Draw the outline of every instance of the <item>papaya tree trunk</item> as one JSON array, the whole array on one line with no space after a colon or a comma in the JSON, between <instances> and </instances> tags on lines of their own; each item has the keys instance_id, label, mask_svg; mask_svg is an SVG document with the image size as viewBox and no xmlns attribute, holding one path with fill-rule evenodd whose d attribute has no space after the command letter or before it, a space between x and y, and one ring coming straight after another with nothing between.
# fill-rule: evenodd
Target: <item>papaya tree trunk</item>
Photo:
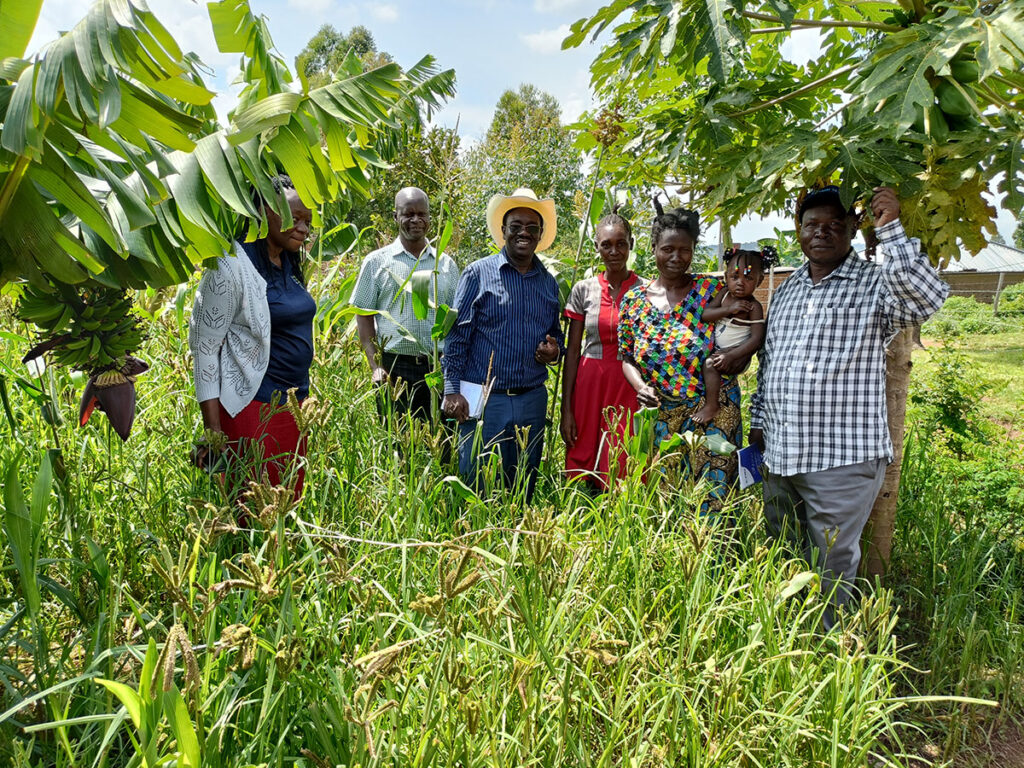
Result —
<instances>
[{"instance_id":1,"label":"papaya tree trunk","mask_svg":"<svg viewBox=\"0 0 1024 768\"><path fill-rule=\"evenodd\" d=\"M871 513L863 538L862 547L865 554L862 569L866 576L872 580L877 576L884 577L889 565L895 521L900 480L904 438L904 427L911 366L911 355L916 328L902 330L887 348L886 357L886 400L889 431L893 445L894 460L887 468L884 481Z\"/></svg>"}]
</instances>

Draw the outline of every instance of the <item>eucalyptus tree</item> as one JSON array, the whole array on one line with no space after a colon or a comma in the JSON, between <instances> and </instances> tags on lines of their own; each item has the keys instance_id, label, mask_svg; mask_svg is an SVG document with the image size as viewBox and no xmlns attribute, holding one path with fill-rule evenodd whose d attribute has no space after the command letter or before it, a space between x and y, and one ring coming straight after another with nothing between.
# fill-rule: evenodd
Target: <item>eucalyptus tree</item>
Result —
<instances>
[{"instance_id":1,"label":"eucalyptus tree","mask_svg":"<svg viewBox=\"0 0 1024 768\"><path fill-rule=\"evenodd\" d=\"M959 256L961 246L975 254L996 231L991 189L998 188L1003 208L1019 214L1024 200L1024 5L1007 1L907 0L852 3L839 0L614 0L572 26L565 48L606 33L609 39L591 64L592 82L603 104L622 112L621 132L603 167L627 183L671 183L695 198L707 216L734 222L747 213L792 211L796 191L821 181L838 182L845 203L866 202L876 184L897 186L904 205L901 217L909 234L920 238L933 263L945 264ZM878 573L888 560L901 462L895 461L876 508L868 568ZM901 445L910 349L904 338L889 349L890 432ZM792 50L817 42L821 52L798 64Z\"/></svg>"},{"instance_id":2,"label":"eucalyptus tree","mask_svg":"<svg viewBox=\"0 0 1024 768\"><path fill-rule=\"evenodd\" d=\"M125 370L127 356L141 340L130 302L120 299L125 289L169 286L186 281L202 263L230 250L231 240L244 230L250 238L267 229L255 197L263 198L291 225L290 213L268 180L277 171L289 173L301 198L315 209L330 201L367 193L370 167L383 166L400 145L405 131L454 93L454 72L440 72L429 55L405 72L394 62L367 70L354 54L347 56L326 84L312 89L300 71L297 81L275 50L264 19L254 16L246 0L224 0L207 4L218 50L240 56L242 91L224 129L218 125L198 58L184 51L141 0L96 0L84 19L31 57L24 53L43 0L24 0L17 4L4 2L0 14L0 282L21 295L21 315L39 326L45 341L37 350L51 350L57 360L94 374Z\"/></svg>"}]
</instances>

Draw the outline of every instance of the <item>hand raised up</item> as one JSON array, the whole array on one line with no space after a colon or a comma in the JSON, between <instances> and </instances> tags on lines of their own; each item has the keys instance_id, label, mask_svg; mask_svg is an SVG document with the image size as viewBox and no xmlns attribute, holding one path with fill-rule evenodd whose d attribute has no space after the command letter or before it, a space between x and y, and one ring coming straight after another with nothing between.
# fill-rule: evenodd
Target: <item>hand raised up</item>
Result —
<instances>
[{"instance_id":1,"label":"hand raised up","mask_svg":"<svg viewBox=\"0 0 1024 768\"><path fill-rule=\"evenodd\" d=\"M870 205L874 219L874 226L878 228L899 218L900 210L900 204L895 190L889 187L874 187L874 193Z\"/></svg>"}]
</instances>

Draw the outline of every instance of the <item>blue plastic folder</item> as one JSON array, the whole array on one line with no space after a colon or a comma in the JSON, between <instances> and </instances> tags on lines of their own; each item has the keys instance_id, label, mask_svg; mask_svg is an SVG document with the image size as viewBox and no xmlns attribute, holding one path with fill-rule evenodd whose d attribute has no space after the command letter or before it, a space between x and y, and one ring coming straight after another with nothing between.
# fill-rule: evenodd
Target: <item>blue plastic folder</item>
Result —
<instances>
[{"instance_id":1,"label":"blue plastic folder","mask_svg":"<svg viewBox=\"0 0 1024 768\"><path fill-rule=\"evenodd\" d=\"M761 449L755 445L750 445L738 451L739 479L740 488L745 489L762 481L761 469L763 462L763 455Z\"/></svg>"}]
</instances>

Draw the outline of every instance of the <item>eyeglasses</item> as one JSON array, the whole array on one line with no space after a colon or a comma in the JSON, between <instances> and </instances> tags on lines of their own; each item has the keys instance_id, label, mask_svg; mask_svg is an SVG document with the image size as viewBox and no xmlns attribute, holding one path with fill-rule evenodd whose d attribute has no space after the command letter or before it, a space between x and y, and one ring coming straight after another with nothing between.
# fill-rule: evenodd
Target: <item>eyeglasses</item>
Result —
<instances>
[{"instance_id":1,"label":"eyeglasses","mask_svg":"<svg viewBox=\"0 0 1024 768\"><path fill-rule=\"evenodd\" d=\"M505 231L508 237L516 236L524 232L529 236L533 238L538 238L543 230L542 225L534 224L521 225L517 223L512 223L505 226Z\"/></svg>"}]
</instances>

